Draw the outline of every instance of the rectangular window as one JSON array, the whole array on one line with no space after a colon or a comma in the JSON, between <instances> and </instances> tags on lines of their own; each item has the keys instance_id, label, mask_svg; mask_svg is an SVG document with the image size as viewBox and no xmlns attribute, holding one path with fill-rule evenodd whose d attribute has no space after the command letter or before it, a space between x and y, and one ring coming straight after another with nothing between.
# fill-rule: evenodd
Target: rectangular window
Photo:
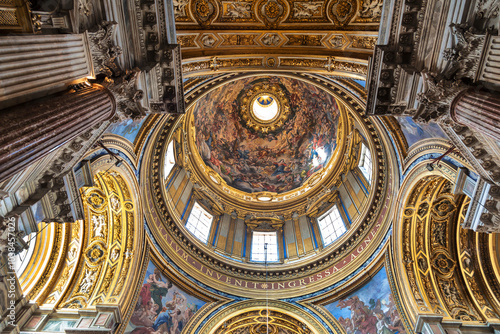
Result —
<instances>
[{"instance_id":1,"label":"rectangular window","mask_svg":"<svg viewBox=\"0 0 500 334\"><path fill-rule=\"evenodd\" d=\"M371 184L372 176L372 162L370 150L363 144L362 145L361 155L358 166L360 170L368 182L370 184Z\"/></svg>"},{"instance_id":2,"label":"rectangular window","mask_svg":"<svg viewBox=\"0 0 500 334\"><path fill-rule=\"evenodd\" d=\"M266 261L266 253L265 244L267 244L267 262L274 262L278 261L277 232L259 232L255 231L252 235L252 241L251 260L254 261L262 262Z\"/></svg>"},{"instance_id":3,"label":"rectangular window","mask_svg":"<svg viewBox=\"0 0 500 334\"><path fill-rule=\"evenodd\" d=\"M199 239L205 243L208 241L209 234L213 218L214 217L196 202L195 201L186 225L186 228Z\"/></svg>"},{"instance_id":4,"label":"rectangular window","mask_svg":"<svg viewBox=\"0 0 500 334\"><path fill-rule=\"evenodd\" d=\"M318 219L319 228L323 239L324 247L332 243L342 235L346 230L345 225L341 217L338 209L335 204L330 211L322 217Z\"/></svg>"}]
</instances>

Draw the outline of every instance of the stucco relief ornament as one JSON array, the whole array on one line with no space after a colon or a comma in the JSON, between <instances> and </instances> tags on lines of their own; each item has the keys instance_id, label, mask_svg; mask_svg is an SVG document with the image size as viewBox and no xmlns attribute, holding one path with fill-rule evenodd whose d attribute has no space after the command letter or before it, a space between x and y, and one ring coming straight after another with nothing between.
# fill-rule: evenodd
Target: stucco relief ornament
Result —
<instances>
[{"instance_id":1,"label":"stucco relief ornament","mask_svg":"<svg viewBox=\"0 0 500 334\"><path fill-rule=\"evenodd\" d=\"M105 204L105 200L103 197L96 193L92 193L87 199L87 201L95 210L99 210L102 209L104 204Z\"/></svg>"},{"instance_id":2,"label":"stucco relief ornament","mask_svg":"<svg viewBox=\"0 0 500 334\"><path fill-rule=\"evenodd\" d=\"M246 2L239 1L237 2L233 2L228 5L226 15L233 18L250 18L251 16L251 4Z\"/></svg>"},{"instance_id":3,"label":"stucco relief ornament","mask_svg":"<svg viewBox=\"0 0 500 334\"><path fill-rule=\"evenodd\" d=\"M88 32L93 65L94 66L95 74L104 74L109 77L114 76L119 76L122 72L116 63L116 58L122 54L122 49L118 46L114 45L113 37L117 24L116 22L106 21L99 25L97 31L92 32Z\"/></svg>"},{"instance_id":4,"label":"stucco relief ornament","mask_svg":"<svg viewBox=\"0 0 500 334\"><path fill-rule=\"evenodd\" d=\"M111 203L112 208L116 211L118 211L120 208L120 203L119 199L115 197L111 197L110 201Z\"/></svg>"},{"instance_id":5,"label":"stucco relief ornament","mask_svg":"<svg viewBox=\"0 0 500 334\"><path fill-rule=\"evenodd\" d=\"M210 11L208 2L206 1L198 1L197 6L196 5L197 12L200 16L204 17L208 16Z\"/></svg>"},{"instance_id":6,"label":"stucco relief ornament","mask_svg":"<svg viewBox=\"0 0 500 334\"><path fill-rule=\"evenodd\" d=\"M93 229L95 238L96 237L104 238L105 237L104 233L105 225L106 227L105 217L101 215L95 216L97 215L93 215L92 217Z\"/></svg>"},{"instance_id":7,"label":"stucco relief ornament","mask_svg":"<svg viewBox=\"0 0 500 334\"><path fill-rule=\"evenodd\" d=\"M103 248L100 244L94 244L93 246L86 250L86 257L91 264L96 264L100 262L105 259L104 258L105 251Z\"/></svg>"},{"instance_id":8,"label":"stucco relief ornament","mask_svg":"<svg viewBox=\"0 0 500 334\"><path fill-rule=\"evenodd\" d=\"M282 0L264 0L259 3L258 8L259 8L258 12L259 16L268 28L274 28L278 26L281 20L283 20L286 6Z\"/></svg>"},{"instance_id":9,"label":"stucco relief ornament","mask_svg":"<svg viewBox=\"0 0 500 334\"><path fill-rule=\"evenodd\" d=\"M278 45L280 43L281 39L279 35L274 33L269 33L271 34L266 34L261 40L264 45L269 47Z\"/></svg>"},{"instance_id":10,"label":"stucco relief ornament","mask_svg":"<svg viewBox=\"0 0 500 334\"><path fill-rule=\"evenodd\" d=\"M334 48L339 48L343 47L346 41L343 36L344 35L334 35L330 40L330 42Z\"/></svg>"},{"instance_id":11,"label":"stucco relief ornament","mask_svg":"<svg viewBox=\"0 0 500 334\"><path fill-rule=\"evenodd\" d=\"M333 21L334 24L341 26L348 24L354 16L357 10L357 2L352 0L334 0L330 3L328 13L329 19Z\"/></svg>"},{"instance_id":12,"label":"stucco relief ornament","mask_svg":"<svg viewBox=\"0 0 500 334\"><path fill-rule=\"evenodd\" d=\"M198 23L203 26L209 25L215 17L216 13L216 3L212 0L197 0L191 2L191 8Z\"/></svg>"},{"instance_id":13,"label":"stucco relief ornament","mask_svg":"<svg viewBox=\"0 0 500 334\"><path fill-rule=\"evenodd\" d=\"M216 39L211 35L204 35L201 39L201 41L204 47L209 47L209 48L213 47L216 41Z\"/></svg>"},{"instance_id":14,"label":"stucco relief ornament","mask_svg":"<svg viewBox=\"0 0 500 334\"><path fill-rule=\"evenodd\" d=\"M381 0L363 0L362 6L360 11L359 16L363 18L369 18L375 20L379 20L381 16L382 11L383 1Z\"/></svg>"},{"instance_id":15,"label":"stucco relief ornament","mask_svg":"<svg viewBox=\"0 0 500 334\"><path fill-rule=\"evenodd\" d=\"M294 4L293 13L293 17L301 19L302 18L307 18L311 17L315 14L316 14L321 10L322 4L321 2L297 2L295 3Z\"/></svg>"},{"instance_id":16,"label":"stucco relief ornament","mask_svg":"<svg viewBox=\"0 0 500 334\"><path fill-rule=\"evenodd\" d=\"M80 292L87 293L89 292L93 285L96 277L96 272L89 269L86 269L85 275L80 285Z\"/></svg>"},{"instance_id":17,"label":"stucco relief ornament","mask_svg":"<svg viewBox=\"0 0 500 334\"><path fill-rule=\"evenodd\" d=\"M118 249L114 249L111 254L110 257L112 261L116 261L118 258L120 254L120 250Z\"/></svg>"},{"instance_id":18,"label":"stucco relief ornament","mask_svg":"<svg viewBox=\"0 0 500 334\"><path fill-rule=\"evenodd\" d=\"M186 10L186 6L189 4L189 0L173 0L174 12L174 14L176 18L180 17L184 17L187 16Z\"/></svg>"}]
</instances>

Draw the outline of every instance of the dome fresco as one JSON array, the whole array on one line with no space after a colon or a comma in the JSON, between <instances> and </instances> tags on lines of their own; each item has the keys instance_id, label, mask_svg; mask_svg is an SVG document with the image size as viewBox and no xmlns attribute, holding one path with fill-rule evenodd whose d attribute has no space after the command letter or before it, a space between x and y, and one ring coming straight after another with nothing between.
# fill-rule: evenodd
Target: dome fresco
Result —
<instances>
[{"instance_id":1,"label":"dome fresco","mask_svg":"<svg viewBox=\"0 0 500 334\"><path fill-rule=\"evenodd\" d=\"M339 117L339 108L333 96L313 85L295 79L283 77L252 77L231 82L212 91L200 99L193 108L194 122L196 130L196 145L203 161L223 178L228 185L248 193L265 191L283 193L300 187L312 174L325 166L335 150ZM274 106L277 102L279 106L278 115L271 117L262 116L266 105ZM254 101L258 101L259 111L256 110L249 114L255 115L256 119L246 116L245 110L255 105ZM271 118L275 121L270 125L254 126L258 122L267 123ZM261 90L261 94L249 100L250 95ZM267 94L266 89L272 93Z\"/></svg>"}]
</instances>

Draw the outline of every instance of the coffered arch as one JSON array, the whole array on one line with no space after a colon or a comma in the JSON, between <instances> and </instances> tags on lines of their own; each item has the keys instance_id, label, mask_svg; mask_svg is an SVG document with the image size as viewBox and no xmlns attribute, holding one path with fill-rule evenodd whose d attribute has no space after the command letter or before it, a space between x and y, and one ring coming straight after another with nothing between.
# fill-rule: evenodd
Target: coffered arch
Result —
<instances>
[{"instance_id":1,"label":"coffered arch","mask_svg":"<svg viewBox=\"0 0 500 334\"><path fill-rule=\"evenodd\" d=\"M47 252L47 260L36 251L31 262L40 262L43 269L41 276L34 287L21 284L24 291L32 301L36 301L40 308L35 314L42 319L37 326L39 330L51 319L59 319L63 317L67 322L82 323L83 329L94 321L92 317L107 317L102 326L109 327L122 321L122 315L126 316L132 307L134 296L130 291L135 291L141 275L131 275L130 273L140 273L148 259L144 231L141 218L142 212L137 181L131 167L125 162L119 166L108 156L102 156L91 163L93 174L93 186L80 188L81 196L85 214L84 219L71 223L50 223L48 227L37 236L37 242L50 248ZM75 311L82 311L83 317L79 317Z\"/></svg>"},{"instance_id":2,"label":"coffered arch","mask_svg":"<svg viewBox=\"0 0 500 334\"><path fill-rule=\"evenodd\" d=\"M439 317L443 323L454 322L468 323L472 326L493 321L499 317L498 299L494 292L499 282L493 270L486 271L485 267L493 268L491 254L493 238L483 234L463 229L460 225L464 220L471 198L453 192L455 173L454 167L445 163L440 166L438 171L428 171L425 161L414 167L404 183L400 194L401 208L397 215L398 222L394 227L393 252L393 263L396 280L404 307L413 323L417 323L419 317ZM484 250L478 254L472 250L476 247Z\"/></svg>"},{"instance_id":3,"label":"coffered arch","mask_svg":"<svg viewBox=\"0 0 500 334\"><path fill-rule=\"evenodd\" d=\"M269 333L323 334L331 333L338 334L342 333L335 323L333 319L329 318L326 322L321 322L311 314L309 309L288 303L274 300L255 299L235 303L225 308L214 315L205 323L199 329L198 333L203 334L237 333L240 328L246 333L258 333L267 332L267 326L269 323Z\"/></svg>"}]
</instances>

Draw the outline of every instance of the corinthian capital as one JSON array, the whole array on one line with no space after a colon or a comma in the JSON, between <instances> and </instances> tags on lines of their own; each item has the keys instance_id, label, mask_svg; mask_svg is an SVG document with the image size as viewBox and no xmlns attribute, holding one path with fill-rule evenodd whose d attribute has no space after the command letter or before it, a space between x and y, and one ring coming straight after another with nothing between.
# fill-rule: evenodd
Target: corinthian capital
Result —
<instances>
[{"instance_id":1,"label":"corinthian capital","mask_svg":"<svg viewBox=\"0 0 500 334\"><path fill-rule=\"evenodd\" d=\"M114 44L113 40L113 36L116 29L117 22L106 21L99 25L96 31L92 32L87 32L89 41L89 46L91 53L95 74L104 74L109 77L114 76L119 76L122 72L116 62L116 58L122 54L122 49Z\"/></svg>"},{"instance_id":2,"label":"corinthian capital","mask_svg":"<svg viewBox=\"0 0 500 334\"><path fill-rule=\"evenodd\" d=\"M423 88L422 92L417 94L417 99L420 103L420 106L414 117L415 120L422 123L427 123L431 121L448 124L451 120L450 115L450 107L452 102L459 93L468 88L468 86L457 80L453 81L444 79L438 80L436 75L424 70L421 73L423 81Z\"/></svg>"},{"instance_id":3,"label":"corinthian capital","mask_svg":"<svg viewBox=\"0 0 500 334\"><path fill-rule=\"evenodd\" d=\"M134 69L132 70L126 70L121 76L113 78L106 78L103 84L113 95L115 99L117 112L117 120L133 119L134 120L140 119L146 115L146 109L141 105L141 101L144 95L143 91L137 88L138 75L142 72L138 69Z\"/></svg>"}]
</instances>

